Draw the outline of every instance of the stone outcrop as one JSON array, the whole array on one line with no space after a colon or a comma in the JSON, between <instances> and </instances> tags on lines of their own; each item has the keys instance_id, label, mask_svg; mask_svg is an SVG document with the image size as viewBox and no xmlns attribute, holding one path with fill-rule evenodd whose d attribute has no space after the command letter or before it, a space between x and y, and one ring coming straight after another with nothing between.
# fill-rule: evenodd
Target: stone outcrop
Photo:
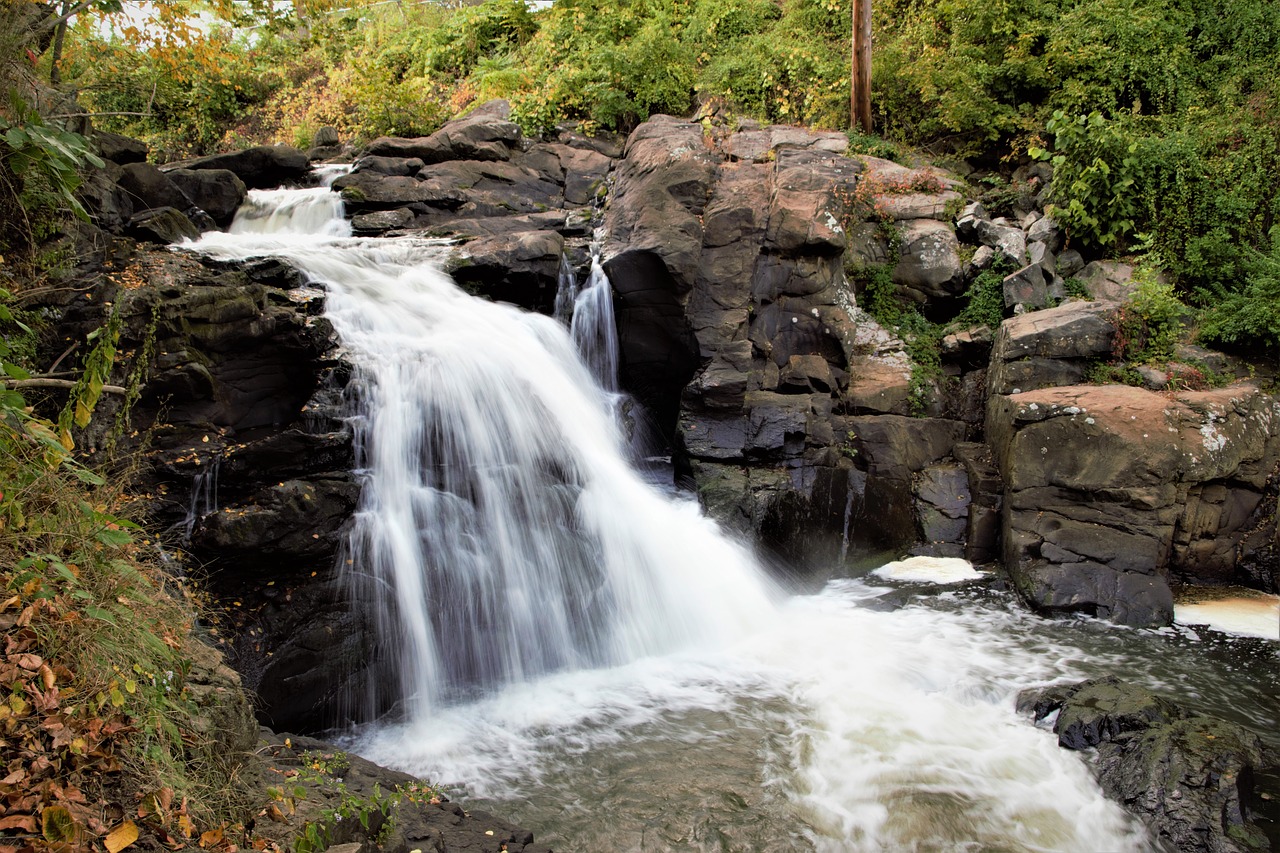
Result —
<instances>
[{"instance_id":1,"label":"stone outcrop","mask_svg":"<svg viewBox=\"0 0 1280 853\"><path fill-rule=\"evenodd\" d=\"M1019 709L1032 714L1038 722L1057 712L1053 727L1060 745L1069 749L1097 749L1095 769L1105 793L1142 819L1159 839L1182 853L1261 853L1271 848L1265 833L1253 822L1246 804L1252 799L1255 773L1265 768L1264 747L1258 737L1240 726L1214 717L1187 714L1173 703L1142 688L1107 678L1025 694L1019 698Z\"/></svg>"},{"instance_id":2,"label":"stone outcrop","mask_svg":"<svg viewBox=\"0 0 1280 853\"><path fill-rule=\"evenodd\" d=\"M1223 389L1164 396L1130 386L1069 386L995 396L988 421L988 435L1005 482L1004 561L1021 593L1037 606L1055 612L1085 612L1133 625L1166 625L1172 616L1169 576L1231 581L1236 546L1259 521L1255 514L1279 452L1274 427L1280 412L1276 399L1245 383Z\"/></svg>"},{"instance_id":3,"label":"stone outcrop","mask_svg":"<svg viewBox=\"0 0 1280 853\"><path fill-rule=\"evenodd\" d=\"M283 145L269 146L263 145L228 153L210 155L166 165L164 169L211 170L227 170L233 173L250 189L268 189L306 180L311 168L310 161L305 153L295 148Z\"/></svg>"}]
</instances>

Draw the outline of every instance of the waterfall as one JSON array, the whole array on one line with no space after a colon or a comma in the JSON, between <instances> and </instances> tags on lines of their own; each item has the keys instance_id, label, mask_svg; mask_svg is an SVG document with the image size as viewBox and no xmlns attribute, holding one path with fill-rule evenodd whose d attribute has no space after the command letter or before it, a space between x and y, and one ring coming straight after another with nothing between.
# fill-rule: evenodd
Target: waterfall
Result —
<instances>
[{"instance_id":1,"label":"waterfall","mask_svg":"<svg viewBox=\"0 0 1280 853\"><path fill-rule=\"evenodd\" d=\"M773 611L773 591L747 550L723 536L691 500L673 501L650 486L631 468L622 430L612 411L616 385L616 349L609 285L597 257L589 281L575 300L573 338L556 320L467 295L439 270L434 259L385 252L373 241L288 247L291 235L340 233L338 225L318 221L334 200L309 190L253 194L227 236L206 241L206 246L271 242L328 292L327 313L355 365L353 422L363 491L345 557L351 572L386 594L379 612L383 637L398 637L400 689L410 716L424 716L436 706L554 671L609 666L741 635ZM574 341L592 360L585 364Z\"/></svg>"},{"instance_id":2,"label":"waterfall","mask_svg":"<svg viewBox=\"0 0 1280 853\"><path fill-rule=\"evenodd\" d=\"M1083 762L1013 714L1013 697L1022 686L1080 674L1078 662L1104 658L1040 634L1036 617L979 596L936 595L939 609L880 598L891 590L848 579L784 601L746 551L700 514L697 504L650 487L629 464L614 385L611 300L596 258L587 285L561 282L573 305L571 329L563 322L469 296L439 271L443 249L429 239L351 239L332 192L253 192L229 234L207 234L194 249L224 259L270 255L287 259L327 290L327 313L355 370L349 386L362 494L343 559L362 599L376 602L382 642L397 652L402 719L371 726L352 747L371 758L446 784L464 795L503 798L496 804L561 849L810 851L959 850L1150 850L1144 830L1104 798ZM844 532L857 521L849 503Z\"/></svg>"}]
</instances>

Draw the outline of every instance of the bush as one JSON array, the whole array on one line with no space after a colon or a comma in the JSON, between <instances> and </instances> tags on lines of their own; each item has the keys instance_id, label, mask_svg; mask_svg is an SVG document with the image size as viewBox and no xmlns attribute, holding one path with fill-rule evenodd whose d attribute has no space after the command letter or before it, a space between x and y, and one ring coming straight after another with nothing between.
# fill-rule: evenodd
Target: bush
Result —
<instances>
[{"instance_id":1,"label":"bush","mask_svg":"<svg viewBox=\"0 0 1280 853\"><path fill-rule=\"evenodd\" d=\"M1135 270L1134 279L1138 284L1133 294L1120 309L1117 319L1117 338L1115 350L1124 360L1138 364L1160 364L1171 359L1184 330L1183 321L1189 309L1175 296L1172 283L1161 279L1153 268L1145 266Z\"/></svg>"}]
</instances>

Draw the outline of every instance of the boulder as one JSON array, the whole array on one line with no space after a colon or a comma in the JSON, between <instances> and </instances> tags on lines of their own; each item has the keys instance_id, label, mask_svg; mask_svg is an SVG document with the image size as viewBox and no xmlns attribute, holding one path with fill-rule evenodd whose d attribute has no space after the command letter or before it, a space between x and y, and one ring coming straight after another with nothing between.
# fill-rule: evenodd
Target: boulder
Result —
<instances>
[{"instance_id":1,"label":"boulder","mask_svg":"<svg viewBox=\"0 0 1280 853\"><path fill-rule=\"evenodd\" d=\"M521 136L518 126L509 120L511 106L505 101L491 101L478 107L462 118L451 121L430 136L410 139L380 136L365 148L365 155L402 158L418 158L427 164L459 160L482 161L505 161L511 159L513 149L518 149Z\"/></svg>"},{"instance_id":2,"label":"boulder","mask_svg":"<svg viewBox=\"0 0 1280 853\"><path fill-rule=\"evenodd\" d=\"M281 145L270 146L262 145L234 152L211 155L170 164L164 167L168 172L174 169L201 170L228 170L238 176L248 189L268 189L302 181L310 172L310 162L307 154L291 146Z\"/></svg>"},{"instance_id":3,"label":"boulder","mask_svg":"<svg viewBox=\"0 0 1280 853\"><path fill-rule=\"evenodd\" d=\"M1016 265L1023 265L1026 261L1026 237L1021 228L1005 223L1001 220L994 221L978 219L974 224L973 231L978 240L984 245L991 247Z\"/></svg>"},{"instance_id":4,"label":"boulder","mask_svg":"<svg viewBox=\"0 0 1280 853\"><path fill-rule=\"evenodd\" d=\"M925 303L932 299L955 295L963 285L961 274L962 264L959 255L959 245L951 226L933 219L918 219L900 224L900 255L893 270L893 280L915 301Z\"/></svg>"},{"instance_id":5,"label":"boulder","mask_svg":"<svg viewBox=\"0 0 1280 853\"><path fill-rule=\"evenodd\" d=\"M1094 261L1078 272L1078 277L1094 300L1105 300L1118 303L1126 301L1132 294L1136 286L1132 279L1133 273L1132 265L1118 261Z\"/></svg>"},{"instance_id":6,"label":"boulder","mask_svg":"<svg viewBox=\"0 0 1280 853\"><path fill-rule=\"evenodd\" d=\"M209 169L205 170L174 169L166 173L168 177L195 205L208 214L219 227L227 228L247 194L246 186L235 173L228 170Z\"/></svg>"},{"instance_id":7,"label":"boulder","mask_svg":"<svg viewBox=\"0 0 1280 853\"><path fill-rule=\"evenodd\" d=\"M185 214L171 207L161 207L142 211L131 217L125 229L128 235L142 241L164 244L178 243L187 240L197 240L200 236L200 231Z\"/></svg>"},{"instance_id":8,"label":"boulder","mask_svg":"<svg viewBox=\"0 0 1280 853\"><path fill-rule=\"evenodd\" d=\"M1005 481L1003 528L1004 560L1020 593L1033 605L1052 612L1085 612L1131 625L1166 625L1173 615L1168 579L1171 574L1220 582L1235 569L1236 549L1256 523L1261 488L1280 459L1280 443L1269 427L1280 414L1280 402L1249 383L1211 391L1181 393L1172 398L1129 386L1071 386L992 396L986 431Z\"/></svg>"},{"instance_id":9,"label":"boulder","mask_svg":"<svg viewBox=\"0 0 1280 853\"><path fill-rule=\"evenodd\" d=\"M107 131L95 130L92 135L91 139L94 146L102 158L120 165L145 162L149 152L147 144L139 140Z\"/></svg>"},{"instance_id":10,"label":"boulder","mask_svg":"<svg viewBox=\"0 0 1280 853\"><path fill-rule=\"evenodd\" d=\"M457 249L447 264L447 269L460 285L493 300L511 302L527 309L549 313L553 307L564 246L564 238L552 231L528 231L495 237L484 237L467 242Z\"/></svg>"},{"instance_id":11,"label":"boulder","mask_svg":"<svg viewBox=\"0 0 1280 853\"><path fill-rule=\"evenodd\" d=\"M139 211L169 207L179 211L184 211L193 206L193 200L172 181L169 176L153 165L143 162L128 163L121 168L117 183L129 196L135 210Z\"/></svg>"},{"instance_id":12,"label":"boulder","mask_svg":"<svg viewBox=\"0 0 1280 853\"><path fill-rule=\"evenodd\" d=\"M995 337L988 376L988 387L991 394L1008 394L1048 387L1078 384L1081 380L1090 361L1110 356L1116 331L1114 321L1116 305L1105 302L1069 302L1056 307L1027 313L1003 321Z\"/></svg>"}]
</instances>

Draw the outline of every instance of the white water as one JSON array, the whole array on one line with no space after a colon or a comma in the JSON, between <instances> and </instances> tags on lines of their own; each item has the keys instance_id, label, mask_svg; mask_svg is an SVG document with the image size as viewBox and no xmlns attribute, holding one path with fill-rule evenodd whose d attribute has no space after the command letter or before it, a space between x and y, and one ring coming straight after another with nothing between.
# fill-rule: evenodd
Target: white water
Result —
<instances>
[{"instance_id":1,"label":"white water","mask_svg":"<svg viewBox=\"0 0 1280 853\"><path fill-rule=\"evenodd\" d=\"M478 796L501 797L565 849L664 850L1143 850L1147 840L1098 790L1081 760L1014 715L1012 699L1018 687L1073 674L1079 649L1013 642L1006 634L1025 635L1028 617L996 611L944 613L918 607L884 610L866 606L886 590L838 581L818 595L782 600L747 552L701 517L693 501L674 501L645 484L628 466L607 390L593 379L560 322L470 297L434 269L425 242L342 239L340 227L312 213L328 198L311 196L253 194L258 213L195 248L225 258L269 254L287 257L328 289L328 314L357 368L363 495L348 558L387 593L385 630L401 648L406 721L369 730L357 747L363 754Z\"/></svg>"}]
</instances>

